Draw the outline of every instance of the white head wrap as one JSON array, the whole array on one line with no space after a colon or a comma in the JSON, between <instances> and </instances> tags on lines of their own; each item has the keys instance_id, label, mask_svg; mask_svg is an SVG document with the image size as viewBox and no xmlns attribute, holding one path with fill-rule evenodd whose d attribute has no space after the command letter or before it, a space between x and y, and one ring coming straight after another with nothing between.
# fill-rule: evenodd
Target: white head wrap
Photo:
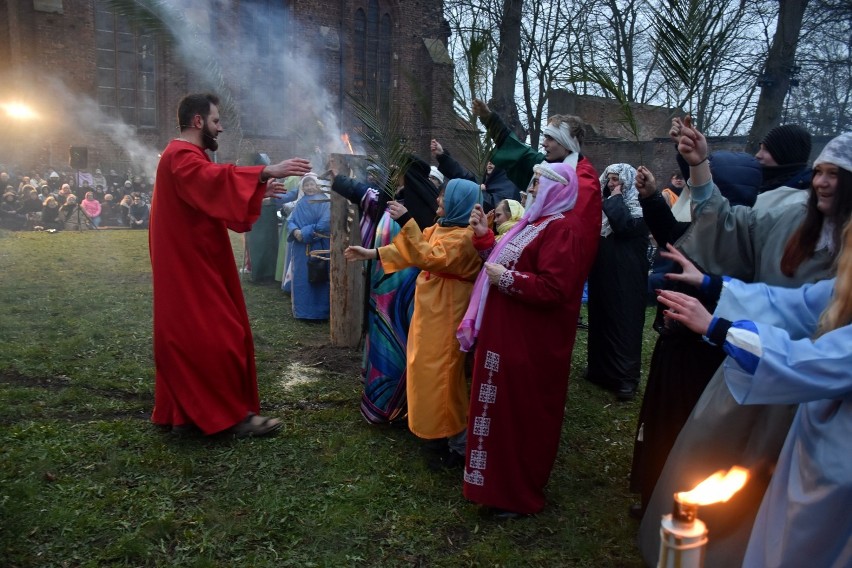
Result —
<instances>
[{"instance_id":1,"label":"white head wrap","mask_svg":"<svg viewBox=\"0 0 852 568\"><path fill-rule=\"evenodd\" d=\"M852 172L852 132L846 132L830 140L814 162L813 165L815 167L820 164L825 163L831 163L847 171Z\"/></svg>"},{"instance_id":2,"label":"white head wrap","mask_svg":"<svg viewBox=\"0 0 852 568\"><path fill-rule=\"evenodd\" d=\"M567 163L576 169L577 164L581 150L580 145L576 138L571 133L570 126L567 122L562 122L557 125L550 123L546 125L542 131L543 134L549 136L571 153L563 160L563 163Z\"/></svg>"},{"instance_id":3,"label":"white head wrap","mask_svg":"<svg viewBox=\"0 0 852 568\"><path fill-rule=\"evenodd\" d=\"M444 181L444 175L439 171L437 167L431 165L430 170L429 177L434 177L440 182L438 183L443 183Z\"/></svg>"},{"instance_id":4,"label":"white head wrap","mask_svg":"<svg viewBox=\"0 0 852 568\"><path fill-rule=\"evenodd\" d=\"M622 197L632 217L637 218L643 217L643 213L639 201L639 194L638 190L635 186L636 169L629 164L621 163L609 165L600 177L601 190L602 194L608 183L608 175L612 173L617 174L622 184ZM608 217L602 211L602 219L601 236L605 237L613 233Z\"/></svg>"}]
</instances>

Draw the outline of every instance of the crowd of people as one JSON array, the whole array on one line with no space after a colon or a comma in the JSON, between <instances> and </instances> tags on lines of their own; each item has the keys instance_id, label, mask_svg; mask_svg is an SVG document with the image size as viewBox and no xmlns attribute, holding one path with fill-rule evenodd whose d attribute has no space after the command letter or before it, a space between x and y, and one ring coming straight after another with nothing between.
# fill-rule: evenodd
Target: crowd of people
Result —
<instances>
[{"instance_id":1,"label":"crowd of people","mask_svg":"<svg viewBox=\"0 0 852 568\"><path fill-rule=\"evenodd\" d=\"M2 202L0 202L0 228L11 230L38 230L95 229L103 227L119 227L139 229L147 229L150 210L151 187L143 177L128 172L126 176L119 176L112 169L108 178L97 168L94 175L87 172L68 172L62 173L52 170L43 175L36 172L16 173L14 169L6 170L0 166L0 186L3 190Z\"/></svg>"},{"instance_id":2,"label":"crowd of people","mask_svg":"<svg viewBox=\"0 0 852 568\"><path fill-rule=\"evenodd\" d=\"M521 518L544 510L547 486L558 452L582 300L587 287L589 320L586 379L628 401L644 390L636 432L630 487L640 500L628 513L639 519L640 550L648 565L656 565L660 544L659 522L677 491L686 490L719 469L741 464L751 472L747 487L729 502L701 510L712 535L704 557L707 566L852 565L852 518L844 510L852 495L852 410L852 223L852 132L834 138L810 165L811 135L795 124L770 130L756 155L712 151L689 116L671 121L679 169L659 177L642 164L612 163L599 175L582 151L586 125L576 116L553 115L544 130L543 153L523 143L482 100L472 106L495 146L484 172L468 172L437 139L430 144L435 166L413 155L403 164L373 166L364 181L330 170L324 181L303 158L245 167L211 163L205 151L216 151L221 130L217 97L198 93L182 100L177 115L182 134L163 151L151 208L150 245L154 287L155 423L179 432L226 433L239 437L273 435L283 426L279 418L260 416L252 336L227 230L250 231L268 204L274 212L287 207L280 233L280 279L292 297L295 318L328 319L329 264L322 258L329 248L330 208L324 184L359 207L361 242L344 250L349 262L366 262L367 291L360 413L372 424L404 424L422 443L433 469L459 469L464 497L499 519ZM658 306L653 328L658 332L645 388L641 389L641 351L649 278ZM83 192L80 206L88 218L103 217L104 205L94 192ZM25 198L59 209L58 194ZM660 251L649 260L649 241Z\"/></svg>"}]
</instances>

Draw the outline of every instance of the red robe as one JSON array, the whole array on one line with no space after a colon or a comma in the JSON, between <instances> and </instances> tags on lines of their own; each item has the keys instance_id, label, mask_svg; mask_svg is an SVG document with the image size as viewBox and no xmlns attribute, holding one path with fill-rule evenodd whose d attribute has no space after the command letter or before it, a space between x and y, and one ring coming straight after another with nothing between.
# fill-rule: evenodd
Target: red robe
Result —
<instances>
[{"instance_id":1,"label":"red robe","mask_svg":"<svg viewBox=\"0 0 852 568\"><path fill-rule=\"evenodd\" d=\"M601 221L599 190L581 182L577 204L572 211L540 219L517 234L501 254L501 263L509 269L498 286L492 286L487 298L476 346L468 423L468 433L463 492L466 498L480 504L524 514L538 513L545 505L544 490L556 457L562 425L573 349L584 284L596 255ZM488 248L493 235L489 233L482 239L474 239L478 249Z\"/></svg>"},{"instance_id":2,"label":"red robe","mask_svg":"<svg viewBox=\"0 0 852 568\"><path fill-rule=\"evenodd\" d=\"M191 143L173 140L163 153L158 167L150 214L149 243L153 277L155 385L155 403L152 420L156 424L179 426L194 424L207 435L222 431L243 420L249 412L258 413L259 405L252 335L228 230L246 231L259 216L266 185L260 181L261 166L243 167L212 163L204 151Z\"/></svg>"}]
</instances>

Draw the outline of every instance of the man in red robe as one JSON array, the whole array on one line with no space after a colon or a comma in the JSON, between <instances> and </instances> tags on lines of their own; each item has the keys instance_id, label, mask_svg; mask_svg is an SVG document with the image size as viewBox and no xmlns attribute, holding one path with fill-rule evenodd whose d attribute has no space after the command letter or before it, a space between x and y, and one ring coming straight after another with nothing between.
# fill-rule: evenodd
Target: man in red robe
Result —
<instances>
[{"instance_id":1,"label":"man in red robe","mask_svg":"<svg viewBox=\"0 0 852 568\"><path fill-rule=\"evenodd\" d=\"M155 385L155 403L152 422L179 430L198 427L205 435L226 431L238 437L268 435L281 428L281 420L259 416L259 403L252 334L227 229L245 232L259 216L263 198L278 192L278 185L266 184L269 179L309 173L311 163L298 157L272 165L242 167L211 162L205 151L218 149L218 136L222 131L216 95L192 93L181 101L177 112L181 137L170 142L159 161L151 207L149 241L153 278Z\"/></svg>"}]
</instances>

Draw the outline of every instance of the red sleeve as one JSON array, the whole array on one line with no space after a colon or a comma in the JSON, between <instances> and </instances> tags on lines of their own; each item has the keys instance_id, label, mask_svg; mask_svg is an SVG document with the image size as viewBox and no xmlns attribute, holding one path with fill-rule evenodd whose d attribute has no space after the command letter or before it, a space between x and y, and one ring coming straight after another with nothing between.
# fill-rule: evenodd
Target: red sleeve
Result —
<instances>
[{"instance_id":1,"label":"red sleeve","mask_svg":"<svg viewBox=\"0 0 852 568\"><path fill-rule=\"evenodd\" d=\"M186 145L176 149L171 161L171 174L177 196L191 206L209 216L226 222L231 229L245 231L259 218L262 200L265 192L265 184L259 180L263 165L238 167L231 164L213 164L200 149Z\"/></svg>"},{"instance_id":2,"label":"red sleeve","mask_svg":"<svg viewBox=\"0 0 852 568\"><path fill-rule=\"evenodd\" d=\"M474 248L479 251L487 250L494 247L495 243L495 237L493 232L490 228L485 235L478 237L474 235L472 240Z\"/></svg>"},{"instance_id":3,"label":"red sleeve","mask_svg":"<svg viewBox=\"0 0 852 568\"><path fill-rule=\"evenodd\" d=\"M578 233L575 223L567 219L557 227L549 226L539 238L546 239L535 253L534 268L524 271L508 270L501 276L498 286L500 292L507 294L522 302L544 306L565 304L571 300L571 291L577 289L578 279L580 288L588 275L583 269L588 253L582 245L583 239Z\"/></svg>"}]
</instances>

